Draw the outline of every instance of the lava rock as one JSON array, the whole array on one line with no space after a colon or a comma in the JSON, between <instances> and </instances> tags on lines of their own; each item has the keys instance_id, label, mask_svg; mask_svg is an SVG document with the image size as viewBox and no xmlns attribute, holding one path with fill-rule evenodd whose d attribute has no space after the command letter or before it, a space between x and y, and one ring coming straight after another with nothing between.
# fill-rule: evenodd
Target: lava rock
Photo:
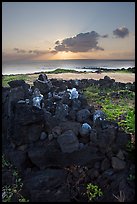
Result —
<instances>
[{"instance_id":1,"label":"lava rock","mask_svg":"<svg viewBox=\"0 0 137 204\"><path fill-rule=\"evenodd\" d=\"M91 114L89 110L87 109L83 109L77 112L77 121L82 123L87 122L87 121L89 118Z\"/></svg>"},{"instance_id":2,"label":"lava rock","mask_svg":"<svg viewBox=\"0 0 137 204\"><path fill-rule=\"evenodd\" d=\"M71 121L67 121L65 122L61 122L59 125L60 129L61 127L61 132L63 133L69 130L72 130L76 136L78 136L80 127L82 125L80 123Z\"/></svg>"},{"instance_id":3,"label":"lava rock","mask_svg":"<svg viewBox=\"0 0 137 204\"><path fill-rule=\"evenodd\" d=\"M68 105L66 104L59 103L58 105L57 103L55 114L56 119L62 121L66 121L66 117L68 116Z\"/></svg>"},{"instance_id":4,"label":"lava rock","mask_svg":"<svg viewBox=\"0 0 137 204\"><path fill-rule=\"evenodd\" d=\"M42 141L46 139L48 136L45 132L42 132L40 136L40 140L42 140Z\"/></svg>"},{"instance_id":5,"label":"lava rock","mask_svg":"<svg viewBox=\"0 0 137 204\"><path fill-rule=\"evenodd\" d=\"M17 87L22 86L26 83L25 82L24 80L15 80L8 82L8 83L11 88L16 88Z\"/></svg>"},{"instance_id":6,"label":"lava rock","mask_svg":"<svg viewBox=\"0 0 137 204\"><path fill-rule=\"evenodd\" d=\"M68 189L67 188L65 178L66 180L66 175L64 170L60 169L53 169L47 168L49 169L39 171L32 174L31 174L24 179L24 188L30 195L30 202L70 202Z\"/></svg>"},{"instance_id":7,"label":"lava rock","mask_svg":"<svg viewBox=\"0 0 137 204\"><path fill-rule=\"evenodd\" d=\"M126 162L116 157L112 157L112 165L113 169L118 170L120 170L125 169L126 165Z\"/></svg>"},{"instance_id":8,"label":"lava rock","mask_svg":"<svg viewBox=\"0 0 137 204\"><path fill-rule=\"evenodd\" d=\"M79 143L78 139L75 134L72 130L69 130L65 132L57 138L57 140L61 148L62 152L65 152L70 153L74 151L77 151L79 147Z\"/></svg>"}]
</instances>

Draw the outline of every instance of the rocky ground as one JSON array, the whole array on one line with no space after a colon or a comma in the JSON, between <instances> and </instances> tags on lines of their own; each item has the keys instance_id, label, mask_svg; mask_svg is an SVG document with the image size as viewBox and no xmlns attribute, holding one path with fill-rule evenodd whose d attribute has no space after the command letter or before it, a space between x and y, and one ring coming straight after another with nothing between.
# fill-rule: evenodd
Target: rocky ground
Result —
<instances>
[{"instance_id":1,"label":"rocky ground","mask_svg":"<svg viewBox=\"0 0 137 204\"><path fill-rule=\"evenodd\" d=\"M35 80L32 86L26 83L22 80L17 80L9 82L10 87L2 87L2 101L3 105L2 122L2 136L3 140L2 149L5 160L2 171L3 199L5 198L8 191L5 190L4 186L10 186L14 184L16 176L13 168L8 166L6 160L16 168L22 180L23 184L20 191L12 191L11 201L17 202L19 196L22 195L31 202L86 202L90 200L98 202L132 202L135 198L135 181L133 177L135 174L134 153L131 154L126 148L131 140L130 135L121 130L117 123L106 120L104 114L100 110L96 110L94 106L88 104L87 100L82 93L82 90L90 85L97 85L100 87L108 87L117 86L135 91L135 83L125 83L117 82L107 76L99 80L90 79L74 80L66 80L48 79L46 75L40 74L37 80ZM75 86L76 90L73 89Z\"/></svg>"}]
</instances>

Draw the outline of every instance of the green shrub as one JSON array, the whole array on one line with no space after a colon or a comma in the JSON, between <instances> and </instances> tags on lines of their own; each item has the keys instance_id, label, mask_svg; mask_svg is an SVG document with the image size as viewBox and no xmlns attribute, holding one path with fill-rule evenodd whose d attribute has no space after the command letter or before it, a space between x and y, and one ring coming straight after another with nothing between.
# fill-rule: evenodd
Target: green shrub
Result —
<instances>
[{"instance_id":1,"label":"green shrub","mask_svg":"<svg viewBox=\"0 0 137 204\"><path fill-rule=\"evenodd\" d=\"M92 201L99 197L103 195L103 193L99 187L98 186L91 183L89 183L88 185L87 183L86 191L89 201Z\"/></svg>"}]
</instances>

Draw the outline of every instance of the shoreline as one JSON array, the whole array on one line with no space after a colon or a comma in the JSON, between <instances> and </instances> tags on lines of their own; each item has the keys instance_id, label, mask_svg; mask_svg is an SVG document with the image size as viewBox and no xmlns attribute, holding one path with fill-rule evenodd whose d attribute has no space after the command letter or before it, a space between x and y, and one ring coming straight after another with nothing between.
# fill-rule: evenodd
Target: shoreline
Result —
<instances>
[{"instance_id":1,"label":"shoreline","mask_svg":"<svg viewBox=\"0 0 137 204\"><path fill-rule=\"evenodd\" d=\"M76 80L88 79L92 79L97 80L102 79L106 76L108 76L113 79L117 82L127 83L131 83L135 82L135 74L133 73L114 73L110 72L112 73L99 73L101 74L95 73L67 73L51 74L46 74L49 79L67 80L74 80L78 79ZM28 75L27 74L28 78L26 81L27 83L32 84L34 80L36 80L38 78L39 74L31 74L33 75Z\"/></svg>"},{"instance_id":2,"label":"shoreline","mask_svg":"<svg viewBox=\"0 0 137 204\"><path fill-rule=\"evenodd\" d=\"M135 82L135 73L126 72L115 72L113 71L111 72L94 73L88 72L77 72L57 73L47 73L43 72L37 73L24 74L10 75L2 75L2 82L3 86L7 86L7 85L9 81L18 80L23 80L27 83L31 85L33 85L33 82L37 79L39 75L43 73L46 74L49 79L66 80L73 80L92 79L97 80L102 79L106 76L110 77L110 78L115 80L116 82L127 83L131 83Z\"/></svg>"},{"instance_id":3,"label":"shoreline","mask_svg":"<svg viewBox=\"0 0 137 204\"><path fill-rule=\"evenodd\" d=\"M114 73L108 72L110 73L99 73L101 74L95 73L67 73L51 74L47 74L47 75L49 79L53 78L66 80L70 80L73 79L71 80L79 79L77 80L84 79L94 79L96 80L103 79L106 75L113 79L115 79L116 82L121 82L125 83L129 82L133 83L135 80L135 74L133 73Z\"/></svg>"}]
</instances>

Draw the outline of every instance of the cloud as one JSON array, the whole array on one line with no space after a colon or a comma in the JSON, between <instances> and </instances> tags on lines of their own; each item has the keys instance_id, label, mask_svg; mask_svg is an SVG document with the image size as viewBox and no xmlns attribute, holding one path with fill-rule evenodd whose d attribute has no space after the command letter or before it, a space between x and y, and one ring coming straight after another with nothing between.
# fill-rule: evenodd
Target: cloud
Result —
<instances>
[{"instance_id":1,"label":"cloud","mask_svg":"<svg viewBox=\"0 0 137 204\"><path fill-rule=\"evenodd\" d=\"M43 55L45 59L47 58L48 60L48 57L56 54L58 52L54 50L43 50L33 49L35 50L31 49L29 50L21 49L16 47L16 48L11 49L14 51L10 52L3 52L2 55L2 60L5 61L14 61L18 60L18 61L38 59L39 57L43 57Z\"/></svg>"},{"instance_id":2,"label":"cloud","mask_svg":"<svg viewBox=\"0 0 137 204\"><path fill-rule=\"evenodd\" d=\"M117 29L113 31L113 35L115 35L115 36L120 38L124 38L129 35L129 31L128 28L124 27L119 27L121 28L117 28Z\"/></svg>"},{"instance_id":3,"label":"cloud","mask_svg":"<svg viewBox=\"0 0 137 204\"><path fill-rule=\"evenodd\" d=\"M16 48L12 49L18 53L19 53L23 54L27 52L26 51L22 49Z\"/></svg>"},{"instance_id":4,"label":"cloud","mask_svg":"<svg viewBox=\"0 0 137 204\"><path fill-rule=\"evenodd\" d=\"M102 38L108 38L108 37L107 33L106 35L103 35Z\"/></svg>"},{"instance_id":5,"label":"cloud","mask_svg":"<svg viewBox=\"0 0 137 204\"><path fill-rule=\"evenodd\" d=\"M107 35L100 36L97 32L93 31L90 32L77 34L76 36L68 38L66 38L61 41L59 41L59 40L55 42L56 46L54 47L55 51L59 52L64 51L68 52L69 51L76 53L77 52L85 52L99 50L105 50L102 47L98 46L98 39L102 37L102 38L106 38L109 36Z\"/></svg>"},{"instance_id":6,"label":"cloud","mask_svg":"<svg viewBox=\"0 0 137 204\"><path fill-rule=\"evenodd\" d=\"M17 52L16 53L23 54L27 54L36 55L40 55L47 54L50 52L47 50L36 50L38 49L32 50L27 50L16 48L12 49Z\"/></svg>"}]
</instances>

